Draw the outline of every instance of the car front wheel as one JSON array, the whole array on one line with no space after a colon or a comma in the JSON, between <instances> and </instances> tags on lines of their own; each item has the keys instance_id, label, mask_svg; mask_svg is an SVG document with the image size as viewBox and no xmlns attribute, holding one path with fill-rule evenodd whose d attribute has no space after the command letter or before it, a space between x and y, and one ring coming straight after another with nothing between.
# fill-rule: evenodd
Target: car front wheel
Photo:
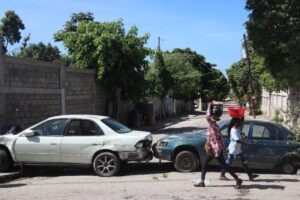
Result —
<instances>
[{"instance_id":1,"label":"car front wheel","mask_svg":"<svg viewBox=\"0 0 300 200\"><path fill-rule=\"evenodd\" d=\"M118 157L112 153L108 152L105 152L98 154L95 158L93 162L93 167L96 174L100 176L106 177L113 176L118 173L118 172L120 168L120 161Z\"/></svg>"},{"instance_id":2,"label":"car front wheel","mask_svg":"<svg viewBox=\"0 0 300 200\"><path fill-rule=\"evenodd\" d=\"M283 164L282 167L282 172L285 174L293 174L294 173L296 169L294 165L292 163L288 162L287 162Z\"/></svg>"},{"instance_id":3,"label":"car front wheel","mask_svg":"<svg viewBox=\"0 0 300 200\"><path fill-rule=\"evenodd\" d=\"M189 151L180 151L176 156L174 164L175 169L180 172L190 172L194 171L198 168L199 164L199 161L197 157L193 152Z\"/></svg>"},{"instance_id":4,"label":"car front wheel","mask_svg":"<svg viewBox=\"0 0 300 200\"><path fill-rule=\"evenodd\" d=\"M11 166L11 162L7 153L5 150L0 149L0 172L5 172L9 170Z\"/></svg>"}]
</instances>

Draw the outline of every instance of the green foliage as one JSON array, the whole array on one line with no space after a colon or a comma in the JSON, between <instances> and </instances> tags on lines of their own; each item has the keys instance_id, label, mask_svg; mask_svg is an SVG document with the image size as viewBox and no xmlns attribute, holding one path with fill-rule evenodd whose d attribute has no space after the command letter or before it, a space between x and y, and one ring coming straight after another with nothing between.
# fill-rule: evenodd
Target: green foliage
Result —
<instances>
[{"instance_id":1,"label":"green foliage","mask_svg":"<svg viewBox=\"0 0 300 200\"><path fill-rule=\"evenodd\" d=\"M170 53L166 53L165 56L165 60L166 66L171 75L172 86L173 94L173 98L178 99L183 99L187 100L192 99L194 99L199 95L197 94L200 90L200 83L202 75L200 71L196 69L192 62L193 61L190 56L190 52L174 52Z\"/></svg>"},{"instance_id":2,"label":"green foliage","mask_svg":"<svg viewBox=\"0 0 300 200\"><path fill-rule=\"evenodd\" d=\"M57 47L53 46L49 43L46 46L44 43L40 42L37 44L29 44L28 46L24 45L23 46L21 49L19 54L18 55L19 57L28 58L33 58L39 60L50 62L60 60L60 58L61 58L59 49Z\"/></svg>"},{"instance_id":3,"label":"green foliage","mask_svg":"<svg viewBox=\"0 0 300 200\"><path fill-rule=\"evenodd\" d=\"M0 30L0 40L2 45L3 53L6 53L8 44L12 45L19 42L21 39L21 34L20 30L24 30L26 28L25 27L18 15L13 11L12 10L8 10L7 12L6 10L5 16L1 19Z\"/></svg>"},{"instance_id":4,"label":"green foliage","mask_svg":"<svg viewBox=\"0 0 300 200\"><path fill-rule=\"evenodd\" d=\"M149 94L155 95L161 97L167 94L168 91L172 91L173 98L187 100L192 100L201 97L204 101L221 100L227 96L229 92L229 85L224 75L219 70L213 69L214 65L206 62L204 56L200 55L188 48L186 49L175 49L171 52L166 52L163 54L158 50L155 55L154 61L148 69L145 77L148 82Z\"/></svg>"},{"instance_id":5,"label":"green foliage","mask_svg":"<svg viewBox=\"0 0 300 200\"><path fill-rule=\"evenodd\" d=\"M96 22L94 21L91 13L86 14L82 13L79 15L73 13L71 21L66 21L65 29L57 32L54 36L57 41L62 41L69 53L72 67L77 68L85 68L96 69L97 73L97 79L106 92L113 98L120 92L122 99L136 101L143 96L145 90L145 85L144 74L145 70L148 66L148 62L146 58L152 51L144 46L149 38L148 33L142 36L138 36L138 31L137 27L133 26L126 32L122 20L119 20L111 22ZM116 99L112 99L116 105Z\"/></svg>"},{"instance_id":6,"label":"green foliage","mask_svg":"<svg viewBox=\"0 0 300 200\"><path fill-rule=\"evenodd\" d=\"M247 95L249 91L249 78L247 70L245 69L246 67L244 62L242 61L244 60L240 60L240 61L235 63L228 69L227 70L228 80L232 90L234 96L240 105L246 102L247 100Z\"/></svg>"},{"instance_id":7,"label":"green foliage","mask_svg":"<svg viewBox=\"0 0 300 200\"><path fill-rule=\"evenodd\" d=\"M248 41L248 46L250 54L251 66L250 64L251 69L252 81L254 93L259 104L261 100L261 90L263 86L268 92L278 91L284 88L282 84L276 80L266 67L265 64L265 59L261 56L258 55L252 47L251 41ZM227 74L229 79L229 82L233 92L233 97L238 100L239 103L242 104L249 100L249 97L251 89L250 82L249 69L246 64L245 60L241 59L241 60L235 63L227 70Z\"/></svg>"},{"instance_id":8,"label":"green foliage","mask_svg":"<svg viewBox=\"0 0 300 200\"><path fill-rule=\"evenodd\" d=\"M299 125L294 127L293 126L292 130L295 135L293 142L294 140L294 142L299 144L300 142L300 126ZM299 151L298 153L300 153Z\"/></svg>"},{"instance_id":9,"label":"green foliage","mask_svg":"<svg viewBox=\"0 0 300 200\"><path fill-rule=\"evenodd\" d=\"M154 61L147 70L145 74L145 78L147 81L147 87L148 91L147 94L150 95L157 96L161 98L163 98L168 92L171 88L172 80L171 74L166 67L162 52L158 49L155 54Z\"/></svg>"},{"instance_id":10,"label":"green foliage","mask_svg":"<svg viewBox=\"0 0 300 200\"><path fill-rule=\"evenodd\" d=\"M286 87L300 87L300 81L299 77L300 71L300 59L299 55L300 47L300 4L298 0L277 1L269 0L247 0L246 7L250 12L249 19L246 25L248 32L249 38L253 43L253 47L257 53L263 57L266 69L272 74L276 81L280 81L280 85Z\"/></svg>"},{"instance_id":11,"label":"green foliage","mask_svg":"<svg viewBox=\"0 0 300 200\"><path fill-rule=\"evenodd\" d=\"M283 121L283 119L280 113L280 110L276 109L278 110L275 110L275 114L272 120L276 123L282 123Z\"/></svg>"},{"instance_id":12,"label":"green foliage","mask_svg":"<svg viewBox=\"0 0 300 200\"><path fill-rule=\"evenodd\" d=\"M202 98L209 102L210 101L215 100L220 101L224 99L228 96L230 89L230 87L228 81L221 71L217 70L212 68L210 78L208 79L207 90L203 92L202 96L204 97Z\"/></svg>"}]
</instances>

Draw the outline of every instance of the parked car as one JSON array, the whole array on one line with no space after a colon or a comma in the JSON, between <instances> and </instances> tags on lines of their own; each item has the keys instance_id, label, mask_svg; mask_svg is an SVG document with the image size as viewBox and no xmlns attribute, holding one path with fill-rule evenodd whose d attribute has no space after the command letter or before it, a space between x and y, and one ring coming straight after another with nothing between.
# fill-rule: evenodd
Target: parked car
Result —
<instances>
[{"instance_id":1,"label":"parked car","mask_svg":"<svg viewBox=\"0 0 300 200\"><path fill-rule=\"evenodd\" d=\"M64 115L49 118L24 130L17 134L8 134L0 136L0 171L3 172L10 170L13 164L28 165L36 164L41 165L92 165L95 172L98 176L113 176L119 171L121 164L130 161L141 161L151 159L151 152L152 136L150 132L136 131L125 126L111 118L103 116L91 115Z\"/></svg>"},{"instance_id":2,"label":"parked car","mask_svg":"<svg viewBox=\"0 0 300 200\"><path fill-rule=\"evenodd\" d=\"M287 129L281 125L265 121L253 120L245 120L242 131L244 133L247 140L251 145L249 149L244 150L248 158L248 165L250 168L261 169L268 169L272 170L279 169L284 173L289 174L294 173L299 166L300 162L300 143L289 142L294 138L295 135ZM164 160L173 161L175 169L181 172L190 172L198 169L205 154L204 147L206 140L206 130L198 132L192 132L165 136L152 146L155 157ZM218 123L225 144L227 147L230 141L227 129L230 120L226 120ZM236 160L231 165L241 167L240 161ZM219 164L215 160L210 164L215 165Z\"/></svg>"}]
</instances>

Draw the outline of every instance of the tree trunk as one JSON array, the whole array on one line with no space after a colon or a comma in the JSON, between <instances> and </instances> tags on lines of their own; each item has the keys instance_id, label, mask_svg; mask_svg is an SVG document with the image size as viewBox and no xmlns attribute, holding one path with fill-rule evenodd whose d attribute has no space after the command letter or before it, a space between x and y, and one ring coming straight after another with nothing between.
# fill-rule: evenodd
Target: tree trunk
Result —
<instances>
[{"instance_id":1,"label":"tree trunk","mask_svg":"<svg viewBox=\"0 0 300 200\"><path fill-rule=\"evenodd\" d=\"M113 102L113 110L112 117L117 120L119 120L119 106L120 100L121 88L117 88L113 93L112 104Z\"/></svg>"}]
</instances>

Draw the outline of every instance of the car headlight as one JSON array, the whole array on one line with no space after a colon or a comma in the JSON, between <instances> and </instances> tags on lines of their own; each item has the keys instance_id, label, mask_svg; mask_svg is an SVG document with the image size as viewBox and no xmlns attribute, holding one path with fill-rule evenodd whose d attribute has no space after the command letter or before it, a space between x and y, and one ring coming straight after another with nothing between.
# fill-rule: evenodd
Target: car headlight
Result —
<instances>
[{"instance_id":1,"label":"car headlight","mask_svg":"<svg viewBox=\"0 0 300 200\"><path fill-rule=\"evenodd\" d=\"M158 146L162 147L166 147L168 144L168 142L164 141L159 141L157 145Z\"/></svg>"},{"instance_id":2,"label":"car headlight","mask_svg":"<svg viewBox=\"0 0 300 200\"><path fill-rule=\"evenodd\" d=\"M139 141L138 143L136 143L135 147L138 148L146 148L150 146L151 144L152 143L148 140L143 140Z\"/></svg>"},{"instance_id":3,"label":"car headlight","mask_svg":"<svg viewBox=\"0 0 300 200\"><path fill-rule=\"evenodd\" d=\"M147 136L146 139L147 140L152 141L153 139L152 135L151 134Z\"/></svg>"}]
</instances>

